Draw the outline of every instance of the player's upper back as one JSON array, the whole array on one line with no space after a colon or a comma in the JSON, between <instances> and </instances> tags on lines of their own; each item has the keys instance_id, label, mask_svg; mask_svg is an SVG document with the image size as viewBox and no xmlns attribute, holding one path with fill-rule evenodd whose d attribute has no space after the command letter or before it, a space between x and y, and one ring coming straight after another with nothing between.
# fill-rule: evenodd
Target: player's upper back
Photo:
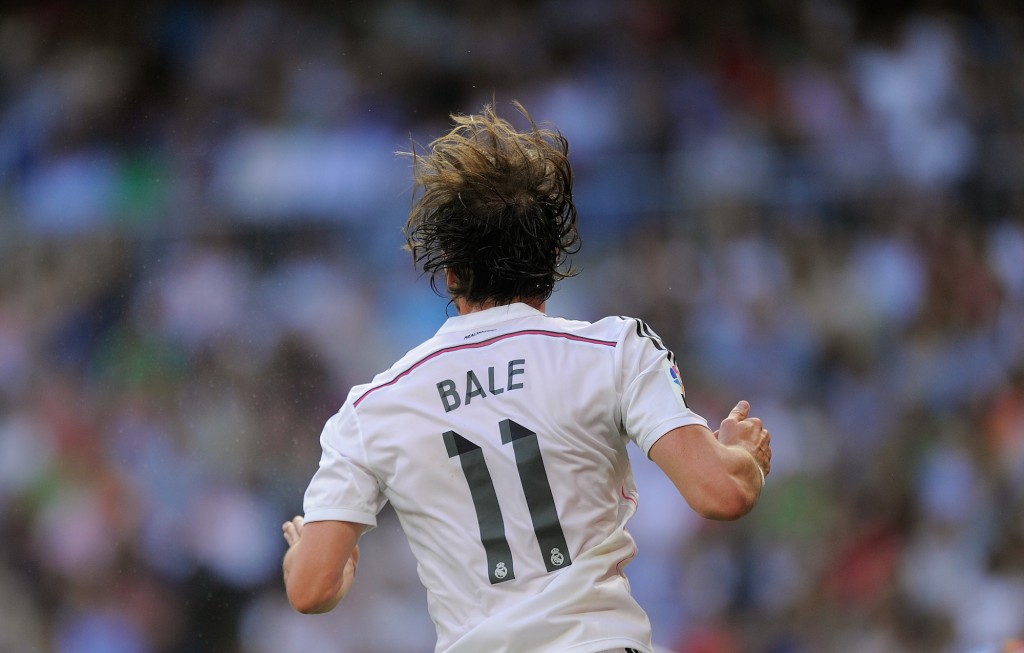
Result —
<instances>
[{"instance_id":1,"label":"player's upper back","mask_svg":"<svg viewBox=\"0 0 1024 653\"><path fill-rule=\"evenodd\" d=\"M413 350L369 384L354 389L350 398L369 446L381 454L393 444L396 466L416 445L436 450L434 439L448 440L448 447L437 451L449 456L452 441L478 441L482 448L487 442L506 454L509 443L500 441L500 425L508 419L538 433L551 450L579 453L595 446L618 447L623 443L619 400L622 390L620 338L631 326L618 317L591 323L550 317L524 304L512 304L449 319L433 338ZM376 468L388 488L403 484L396 467ZM460 437L445 436L452 431Z\"/></svg>"},{"instance_id":2,"label":"player's upper back","mask_svg":"<svg viewBox=\"0 0 1024 653\"><path fill-rule=\"evenodd\" d=\"M621 531L636 502L626 451L627 435L646 450L663 431L668 413L679 423L689 418L679 391L674 390L672 356L641 321L610 317L593 324L550 317L521 303L450 318L437 334L366 385L353 388L342 414L337 446L375 481L382 495L395 506L416 557L443 649L446 640L460 637L460 631L525 601L533 601L561 583L569 587L588 586L631 555L632 541ZM651 383L663 390L649 392ZM604 559L595 563L596 549Z\"/></svg>"}]
</instances>

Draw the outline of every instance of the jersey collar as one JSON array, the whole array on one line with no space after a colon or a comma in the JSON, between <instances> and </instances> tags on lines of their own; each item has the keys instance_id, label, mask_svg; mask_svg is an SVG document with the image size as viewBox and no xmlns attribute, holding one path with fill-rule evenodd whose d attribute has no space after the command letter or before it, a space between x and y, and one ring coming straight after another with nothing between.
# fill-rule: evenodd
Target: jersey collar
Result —
<instances>
[{"instance_id":1,"label":"jersey collar","mask_svg":"<svg viewBox=\"0 0 1024 653\"><path fill-rule=\"evenodd\" d=\"M527 317L544 315L545 314L524 303L515 303L506 305L498 306L467 314L447 318L447 320L437 332L438 335L460 331L472 330L513 320Z\"/></svg>"}]
</instances>

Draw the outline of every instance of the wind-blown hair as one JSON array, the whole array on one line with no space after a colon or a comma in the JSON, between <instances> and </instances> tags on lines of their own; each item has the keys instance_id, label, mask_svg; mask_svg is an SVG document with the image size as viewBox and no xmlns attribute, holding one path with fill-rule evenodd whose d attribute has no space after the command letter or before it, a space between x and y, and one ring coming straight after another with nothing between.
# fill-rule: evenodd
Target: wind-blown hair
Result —
<instances>
[{"instance_id":1,"label":"wind-blown hair","mask_svg":"<svg viewBox=\"0 0 1024 653\"><path fill-rule=\"evenodd\" d=\"M530 127L521 132L496 115L493 105L486 105L479 115L452 115L455 126L448 134L431 142L428 154L420 155L412 147L415 193L422 190L411 211L404 232L414 261L431 279L431 286L437 291L437 278L450 268L458 279L446 291L473 304L491 301L498 305L529 299L548 299L557 280L577 274L571 266L561 271L568 258L579 250L580 240L577 228L577 211L572 198L573 175L568 158L568 142L559 131L538 127L522 105L515 101L514 106L528 120Z\"/></svg>"}]
</instances>

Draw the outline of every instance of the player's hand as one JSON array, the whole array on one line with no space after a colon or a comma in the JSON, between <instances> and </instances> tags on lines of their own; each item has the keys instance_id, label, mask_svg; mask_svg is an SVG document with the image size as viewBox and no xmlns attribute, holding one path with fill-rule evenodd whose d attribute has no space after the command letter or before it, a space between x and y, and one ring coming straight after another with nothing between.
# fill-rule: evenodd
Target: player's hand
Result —
<instances>
[{"instance_id":1,"label":"player's hand","mask_svg":"<svg viewBox=\"0 0 1024 653\"><path fill-rule=\"evenodd\" d=\"M764 426L760 418L749 416L750 404L745 401L740 401L732 410L729 415L721 424L720 430L716 432L716 436L725 445L742 447L752 455L766 477L770 473L772 453L770 443L771 439L769 431Z\"/></svg>"},{"instance_id":2,"label":"player's hand","mask_svg":"<svg viewBox=\"0 0 1024 653\"><path fill-rule=\"evenodd\" d=\"M285 522L282 526L283 536L290 548L300 541L302 532L304 525L304 518L301 516L295 516L292 520Z\"/></svg>"}]
</instances>

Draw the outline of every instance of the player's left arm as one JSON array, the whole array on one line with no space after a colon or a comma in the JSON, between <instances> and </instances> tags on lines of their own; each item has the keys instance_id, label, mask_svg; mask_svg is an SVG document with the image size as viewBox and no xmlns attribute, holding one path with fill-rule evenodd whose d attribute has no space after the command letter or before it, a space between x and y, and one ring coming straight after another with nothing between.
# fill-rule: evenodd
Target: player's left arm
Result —
<instances>
[{"instance_id":1,"label":"player's left arm","mask_svg":"<svg viewBox=\"0 0 1024 653\"><path fill-rule=\"evenodd\" d=\"M319 521L305 524L302 517L298 516L282 525L283 534L289 545L283 561L284 581L289 602L297 611L307 614L328 612L334 608L348 592L354 579L359 556L358 539L368 526L363 524L341 521Z\"/></svg>"},{"instance_id":2,"label":"player's left arm","mask_svg":"<svg viewBox=\"0 0 1024 653\"><path fill-rule=\"evenodd\" d=\"M675 428L657 440L650 449L649 456L671 479L687 502L694 510L706 518L720 520L735 520L750 512L759 499L765 479L771 468L770 434L759 418L748 416L750 404L742 400L723 422L720 431L713 433L703 425L693 424Z\"/></svg>"}]
</instances>

